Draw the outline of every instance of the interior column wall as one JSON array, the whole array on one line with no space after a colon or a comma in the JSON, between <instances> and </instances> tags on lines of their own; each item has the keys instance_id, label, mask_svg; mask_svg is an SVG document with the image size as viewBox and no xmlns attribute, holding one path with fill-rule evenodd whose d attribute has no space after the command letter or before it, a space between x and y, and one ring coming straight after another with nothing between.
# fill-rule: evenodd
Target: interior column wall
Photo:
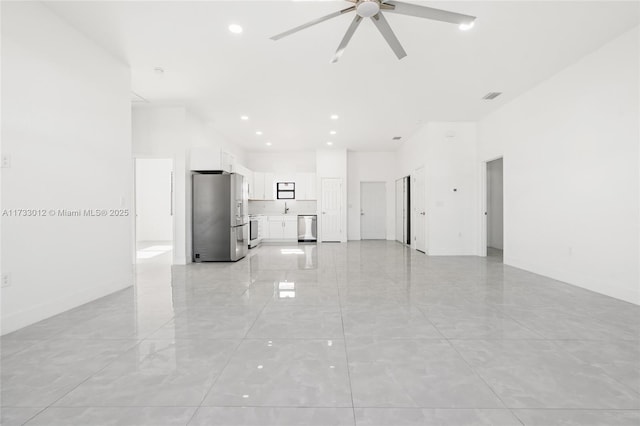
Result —
<instances>
[{"instance_id":1,"label":"interior column wall","mask_svg":"<svg viewBox=\"0 0 640 426\"><path fill-rule=\"evenodd\" d=\"M39 2L2 2L2 153L11 157L11 167L2 169L2 204L4 209L31 209L44 213L30 217L2 217L3 273L10 274L11 285L2 289L2 334L7 333L132 285L132 250L133 166L131 156L130 70L100 47L60 19ZM107 210L107 216L87 216L85 210ZM130 216L110 216L109 211L115 209L128 210Z\"/></svg>"},{"instance_id":2,"label":"interior column wall","mask_svg":"<svg viewBox=\"0 0 640 426\"><path fill-rule=\"evenodd\" d=\"M477 143L475 123L459 122L432 122L425 125L403 143L397 154L396 178L411 175L421 166L425 166L425 183L427 247L430 255L468 255L479 254L476 245L478 229L476 221L476 205L478 197L477 178L475 171Z\"/></svg>"}]
</instances>

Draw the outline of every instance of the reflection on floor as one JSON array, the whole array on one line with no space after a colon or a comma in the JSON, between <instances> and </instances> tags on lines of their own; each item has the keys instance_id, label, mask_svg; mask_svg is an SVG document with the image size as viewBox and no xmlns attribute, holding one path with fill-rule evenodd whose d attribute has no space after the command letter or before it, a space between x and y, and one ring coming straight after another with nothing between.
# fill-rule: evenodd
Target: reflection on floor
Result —
<instances>
[{"instance_id":1,"label":"reflection on floor","mask_svg":"<svg viewBox=\"0 0 640 426\"><path fill-rule=\"evenodd\" d=\"M639 307L504 265L493 257L428 257L393 242L372 241L320 245L262 246L237 263L212 263L173 267L160 263L139 263L136 286L2 337L2 424L55 425L371 425L640 425L640 342Z\"/></svg>"},{"instance_id":2,"label":"reflection on floor","mask_svg":"<svg viewBox=\"0 0 640 426\"><path fill-rule=\"evenodd\" d=\"M491 258L494 260L502 262L503 260L503 250L491 247L487 247L487 256Z\"/></svg>"},{"instance_id":3,"label":"reflection on floor","mask_svg":"<svg viewBox=\"0 0 640 426\"><path fill-rule=\"evenodd\" d=\"M138 241L136 244L136 257L137 263L159 263L172 264L172 241Z\"/></svg>"}]
</instances>

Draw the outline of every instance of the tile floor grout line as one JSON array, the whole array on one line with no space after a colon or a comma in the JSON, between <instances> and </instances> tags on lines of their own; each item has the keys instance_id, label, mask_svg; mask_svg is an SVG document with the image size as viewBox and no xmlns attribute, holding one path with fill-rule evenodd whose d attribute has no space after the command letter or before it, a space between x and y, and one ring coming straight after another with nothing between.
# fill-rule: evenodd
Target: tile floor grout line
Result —
<instances>
[{"instance_id":1,"label":"tile floor grout line","mask_svg":"<svg viewBox=\"0 0 640 426\"><path fill-rule=\"evenodd\" d=\"M503 405L503 407L507 409L511 414L515 416L512 410L502 399L495 390L476 369L472 367L472 366L467 360L460 352L458 349L450 339L446 339L447 343L451 346L458 355L473 373L487 386L496 397ZM516 419L520 420L517 416Z\"/></svg>"},{"instance_id":2,"label":"tile floor grout line","mask_svg":"<svg viewBox=\"0 0 640 426\"><path fill-rule=\"evenodd\" d=\"M628 314L634 314L637 311L621 312L620 316L612 317L611 322L606 317L598 317L598 322L594 323L601 326L597 327L596 332L589 335L583 327L574 326L573 322L567 323L567 328L562 334L571 335L585 335L592 338L571 338L551 339L518 321L518 311L510 311L509 315L503 309L517 305L502 305L493 303L496 301L496 290L500 290L500 286L503 283L505 292L510 289L506 286L509 284L515 290L519 289L515 284L520 285L520 281L526 281L518 276L512 276L509 283L507 282L508 277L504 276L501 278L499 272L501 271L492 264L486 268L476 268L477 271L473 270L475 268L462 264L458 269L455 262L447 260L435 258L432 260L420 254L411 256L412 263L401 262L394 256L385 256L393 262L399 262L387 264L387 267L384 268L377 267L377 264L367 260L372 254L370 248L365 248L365 244L349 246L348 245L336 245L318 251L329 256L317 257L316 264L321 264L315 273L299 275L312 280L317 279L313 283L318 284L318 288L329 284L337 290L337 305L331 305L341 313L342 335L340 338L333 337L317 337L310 339L304 337L294 338L283 338L283 340L292 340L296 346L299 341L321 341L326 339L341 339L345 345L345 358L347 363L347 371L351 395L351 407L347 403L345 407L335 407L335 406L318 407L295 405L290 406L283 405L222 405L222 406L211 406L224 408L261 407L261 408L297 408L333 409L342 408L341 415L345 421L349 416L346 410L351 408L354 424L357 424L356 408L380 408L380 409L414 410L414 409L437 409L437 410L476 410L476 409L504 410L505 417L509 411L515 420L524 423L520 417L515 413L521 410L532 410L532 414L543 411L593 411L594 412L634 413L629 415L636 420L636 413L640 413L636 406L638 399L636 396L632 396L639 392L620 381L628 378L623 375L625 371L611 370L607 373L595 366L591 369L580 370L579 364L590 365L588 356L593 354L593 351L586 350L583 356L581 351L575 351L571 342L592 342L585 345L586 348L597 347L599 342L611 342L612 348L617 348L617 344L622 346L614 352L612 359L626 361L628 355L635 355L635 349L627 354L627 346L631 347L633 343L639 343L640 339L630 332L635 326L626 325L623 321L631 318ZM414 305L426 320L425 322L431 324L439 335L443 336L439 338L419 337L419 338L406 337L406 338L384 337L384 342L422 341L424 345L434 344L429 342L446 341L458 354L474 374L466 373L467 379L473 379L473 375L478 376L496 396L504 406L501 408L492 407L481 408L482 407L454 408L451 405L447 407L421 407L417 404L416 407L373 406L373 407L356 407L354 403L354 390L349 367L348 345L353 347L354 342L353 339L365 338L370 334L356 333L354 338L353 332L350 338L345 334L345 324L349 320L349 309L371 310L374 315L376 314L376 302L359 307L349 303L349 300L343 300L342 294L360 298L362 290L368 288L372 297L367 298L365 292L364 299L372 300L375 295L381 302L392 297L398 298L398 303L404 309L412 310ZM606 395L607 389L615 389L618 383L624 389L629 390L630 399L634 403L628 405L635 408L552 408L552 407L545 407L546 408L508 407L496 392L482 376L487 375L487 378L495 383L496 389L500 390L503 379L497 381L486 373L483 375L479 373L485 371L482 366L475 363L476 368L474 368L461 353L468 353L465 350L467 343L464 342L486 342L487 347L495 348L503 341L506 346L518 347L519 342L531 342L532 347L546 348L547 344L539 343L544 341L549 342L549 349L557 348L554 355L563 358L567 361L568 371L572 371L570 363L576 365L577 373L584 372L589 376L589 372L601 377L596 381L587 382L587 384L600 383L604 389L594 395ZM202 420L202 410L206 410L206 407L203 405L216 383L222 383L221 376L232 364L234 357L237 357L240 348L246 342L264 341L266 338L254 337L254 338L248 337L252 329L255 329L259 323L259 319L265 309L269 309L270 306L279 306L273 302L273 297L263 301L261 296L256 297L258 302L255 306L251 306L251 313L258 312L251 324L241 339L213 338L208 340L206 337L182 339L182 338L161 338L149 339L158 330L175 320L177 309L174 309L174 315L156 330L138 339L116 338L48 338L48 339L7 339L17 341L36 341L34 345L30 345L16 352L17 354L24 354L24 351L29 351L29 348L45 346L46 342L56 341L56 340L69 341L69 346L82 345L86 341L98 341L103 342L104 346L115 346L108 341L130 341L132 345L129 349L115 353L115 358L110 362L107 362L105 366L90 374L88 377L52 403L44 407L33 407L39 411L25 421L33 423L38 416L42 416L42 413L49 409L66 408L80 408L80 406L56 406L55 404L89 380L111 366L113 363L119 362L129 351L137 349L145 340L167 341L235 341L227 346L230 353L229 358L217 375L212 378L212 383L198 406L189 405L189 409L184 412L185 421L190 416L188 423L194 423L197 416L198 421ZM429 303L416 303L414 300L424 301L425 299L432 300L434 296L442 300L444 307L446 303L455 303L457 301L480 305L491 312L499 312L505 319L513 320L514 324L517 324L534 335L532 338L449 338L444 336L443 332L435 324L434 321L440 321L440 317L435 316L433 321L429 318ZM356 284L360 278L364 283L366 280L374 280L382 274L388 278L394 273L402 274L402 268L410 268L410 272L405 277L413 276L412 280L402 285L396 285L395 280L387 284L382 282L369 288L366 286L349 286L350 278L348 276L353 276ZM249 273L253 276L254 272L249 270L245 267L240 268L238 263L232 265L232 269L227 266L214 270L222 273L218 275L232 275L224 280L230 283L239 282ZM450 283L456 286L456 291L451 291L451 299L442 296L447 291L439 287L428 290L432 288L431 283L434 279L437 282L443 283ZM531 297L539 296L540 302L549 299L549 294L556 294L556 293L548 293L544 282L532 281L532 283L540 287L540 292L532 292ZM105 312L126 306L123 304L131 302L131 300L124 300L126 298L119 297L107 306L103 303L97 307L106 309ZM291 274L296 274L295 277L299 276L296 274L296 262L282 264L278 271L284 271ZM184 301L180 313L190 313L196 306L197 300ZM607 405L620 406L620 404L600 404L597 399L594 400L588 399L582 406L598 405L606 407ZM245 304L228 304L227 301L235 300L236 291L234 289L232 298L231 296L222 298L226 301L222 306L246 306ZM151 295L145 294L133 297L139 297L138 304L141 301L155 303L156 299L149 299ZM526 307L529 305L526 299L522 299L523 312L540 309L537 306ZM213 270L202 268L194 279L200 280ZM603 309L603 314L615 311L615 304L610 307L598 302L598 306L602 305L608 309ZM527 396L536 397L536 389L525 388L524 391ZM403 324L405 320L398 316L390 317L390 320L399 324ZM466 277L476 274L480 283L466 282L469 281ZM304 310L306 307L317 307L317 304L307 304L293 305ZM439 402L437 404L446 405L450 400L444 400L427 399L426 401ZM274 401L289 401L295 403L300 400L296 398L293 399L274 398ZM185 277L185 284L181 287L188 290L191 277ZM287 389L290 389L295 392L297 388L296 382L291 382ZM373 252L373 255L391 253L389 250L384 251L384 244L378 247L383 247L382 252ZM454 311L444 321L455 322ZM261 277L263 272L271 272L272 270L264 270L261 268L255 272ZM29 389L31 392L39 392L39 386L30 386ZM564 402L559 398L557 401L550 400L550 404L543 404L544 406ZM627 414L611 414L617 418L619 416L620 420L628 416ZM597 419L599 416L609 416L609 414L592 414L586 417L593 416ZM470 293L458 292L457 290L466 288L472 290ZM521 300L519 293L514 293L515 297L509 300ZM102 409L115 408L115 406L103 406L103 407L88 406ZM448 323L445 322L438 322L445 331ZM567 416L568 414L545 414L545 416ZM582 311L574 316L586 317L587 314ZM607 338L607 331L611 331L609 334L617 338L614 340ZM407 356L407 352L399 352L400 359ZM146 405L124 407L153 408ZM588 300L584 302L586 307L593 305ZM460 401L456 396L451 397L451 401ZM224 315L224 309L214 315ZM392 390L379 390L383 393L393 392ZM464 333L470 335L481 335L482 333ZM559 298L559 302L566 302L564 297ZM547 327L550 331L549 333L554 334L552 327ZM579 354L586 360L580 362ZM193 293L193 296L198 297L199 291ZM127 318L126 326L132 325ZM303 372L299 377L304 378L306 373ZM308 300L317 300L315 295ZM322 274L322 286L320 284L320 275ZM263 288L259 288L257 292L262 293ZM331 299L336 297L335 293L331 294ZM65 370L55 369L64 374ZM16 398L25 402L26 398ZM247 326L249 324L241 323L240 326ZM163 281L157 284L165 286ZM302 335L308 335L313 333L302 333ZM146 294L150 291L145 287ZM207 345L209 348L217 345ZM51 351L44 351L45 348L38 353ZM170 406L155 406L157 408ZM457 344L460 343L461 347L457 348ZM207 309L207 306L202 306L201 308ZM597 370L603 371L600 375ZM526 420L526 417L523 414L520 414ZM66 332L62 331L58 333L63 334ZM357 358L359 355L352 353ZM243 417L247 412L242 412ZM594 333L597 337L591 337ZM258 384L262 388L264 384ZM508 395L505 394L505 398L508 399ZM47 390L43 387L42 392ZM164 320L163 315L159 317ZM437 269L444 266L444 269ZM387 288L394 291L387 291ZM486 294L486 297L482 297L483 294ZM538 299L531 299L536 302ZM155 325L155 321L152 322L152 325ZM472 343L469 344L472 346L476 345ZM477 265L481 265L478 260ZM538 334L541 338L536 338ZM518 367L518 363L513 366ZM347 390L342 386L341 389ZM507 361L507 367L510 363ZM563 296L564 293L558 295ZM382 334L390 334L390 333L382 333ZM325 275L328 272L330 275ZM182 277L177 277L182 280ZM482 282L486 281L485 285ZM524 319L527 319L525 314ZM26 410L27 413L31 410Z\"/></svg>"},{"instance_id":3,"label":"tile floor grout line","mask_svg":"<svg viewBox=\"0 0 640 426\"><path fill-rule=\"evenodd\" d=\"M239 341L231 353L224 366L220 370L220 371L213 380L211 385L205 393L200 402L197 408L192 415L186 425L187 426L191 423L198 413L203 406L204 402L217 382L231 362L234 356L242 344L242 343L246 341L246 337L257 321L262 314L269 302L267 300L257 314L251 326L247 330L244 335Z\"/></svg>"},{"instance_id":4,"label":"tile floor grout line","mask_svg":"<svg viewBox=\"0 0 640 426\"><path fill-rule=\"evenodd\" d=\"M526 329L535 333L543 337L542 339L525 339L528 340L540 340L552 342L567 342L586 341L609 342L628 341L630 340L613 339L615 340L605 339L592 340L584 339L559 339L549 338L545 336L541 333L536 330L527 327L521 323L511 315L506 312L502 312L508 317ZM624 383L618 379L603 371L602 374L603 374L625 388L640 396L640 391L639 391ZM588 365L581 360L563 347L560 347L562 351L573 359L581 362L584 364ZM635 341L634 339L629 341Z\"/></svg>"},{"instance_id":5,"label":"tile floor grout line","mask_svg":"<svg viewBox=\"0 0 640 426\"><path fill-rule=\"evenodd\" d=\"M601 374L605 376L627 389L631 391L640 397L640 390L636 390L636 389L624 383L615 377L606 372L603 369ZM591 365L582 360L566 349L560 345L562 351L573 359L584 365L591 366ZM556 340L548 340L555 344ZM598 367L592 366L594 368L598 369ZM574 341L581 341L579 340L571 340ZM613 341L616 342L618 341Z\"/></svg>"},{"instance_id":6,"label":"tile floor grout line","mask_svg":"<svg viewBox=\"0 0 640 426\"><path fill-rule=\"evenodd\" d=\"M79 383L71 388L70 390L59 397L45 407L35 415L29 418L24 424L26 424L31 421L36 417L46 410L53 407L59 401L68 395L80 386L107 368L130 351L134 350L135 347L139 346L142 340L136 340L136 343L116 356L114 359L107 363L101 368L92 373ZM129 339L121 339L124 340L131 340Z\"/></svg>"},{"instance_id":7,"label":"tile floor grout line","mask_svg":"<svg viewBox=\"0 0 640 426\"><path fill-rule=\"evenodd\" d=\"M531 332L541 337L542 338L537 340L551 340L541 332L534 328L527 326L512 315L505 311L501 308L501 313L503 314L508 318L515 322L522 327Z\"/></svg>"},{"instance_id":8,"label":"tile floor grout line","mask_svg":"<svg viewBox=\"0 0 640 426\"><path fill-rule=\"evenodd\" d=\"M369 409L383 409L406 410L426 409L455 411L462 410L497 410L504 411L508 409L517 410L544 411L578 411L625 412L640 413L640 408L577 408L555 407L498 407L492 406L482 407L460 407L423 405L411 406L377 405L373 406L363 405L356 405L356 408ZM48 407L44 407L45 408L83 409L90 408L111 409L128 408L198 408L198 405L146 405L61 405ZM300 408L333 409L337 408L342 409L351 409L351 406L319 405L253 405L249 404L245 405L227 405L222 404L218 405L204 406L202 408ZM43 407L15 406L4 406L1 408L43 408Z\"/></svg>"},{"instance_id":9,"label":"tile floor grout line","mask_svg":"<svg viewBox=\"0 0 640 426\"><path fill-rule=\"evenodd\" d=\"M340 316L343 334L345 355L347 375L349 382L349 388L350 392L352 413L354 424L354 426L357 426L357 421L356 417L355 406L353 396L353 386L351 378L350 367L348 352L348 344L344 324L344 320L342 304L340 288L337 285L338 297L338 304L340 311ZM334 254L334 265L333 265L335 277L336 284L337 284L338 278L337 268L335 266L335 252Z\"/></svg>"}]
</instances>

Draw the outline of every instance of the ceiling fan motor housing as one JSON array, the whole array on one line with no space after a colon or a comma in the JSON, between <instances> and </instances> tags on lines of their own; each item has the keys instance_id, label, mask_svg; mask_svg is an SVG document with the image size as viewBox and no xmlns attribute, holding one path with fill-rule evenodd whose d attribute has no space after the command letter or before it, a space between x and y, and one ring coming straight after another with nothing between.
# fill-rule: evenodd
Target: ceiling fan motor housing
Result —
<instances>
[{"instance_id":1,"label":"ceiling fan motor housing","mask_svg":"<svg viewBox=\"0 0 640 426\"><path fill-rule=\"evenodd\" d=\"M377 15L380 10L381 2L380 0L359 0L356 5L356 13L360 16L364 18L368 18Z\"/></svg>"}]
</instances>

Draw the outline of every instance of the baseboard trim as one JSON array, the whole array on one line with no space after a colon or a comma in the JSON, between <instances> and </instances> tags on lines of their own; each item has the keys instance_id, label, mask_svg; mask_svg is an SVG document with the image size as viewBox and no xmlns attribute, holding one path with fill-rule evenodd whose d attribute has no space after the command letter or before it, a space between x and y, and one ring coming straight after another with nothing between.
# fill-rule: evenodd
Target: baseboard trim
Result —
<instances>
[{"instance_id":1,"label":"baseboard trim","mask_svg":"<svg viewBox=\"0 0 640 426\"><path fill-rule=\"evenodd\" d=\"M2 317L2 327L0 335L4 335L80 306L132 286L132 282L119 285L111 284L76 292L23 310L6 316Z\"/></svg>"}]
</instances>

